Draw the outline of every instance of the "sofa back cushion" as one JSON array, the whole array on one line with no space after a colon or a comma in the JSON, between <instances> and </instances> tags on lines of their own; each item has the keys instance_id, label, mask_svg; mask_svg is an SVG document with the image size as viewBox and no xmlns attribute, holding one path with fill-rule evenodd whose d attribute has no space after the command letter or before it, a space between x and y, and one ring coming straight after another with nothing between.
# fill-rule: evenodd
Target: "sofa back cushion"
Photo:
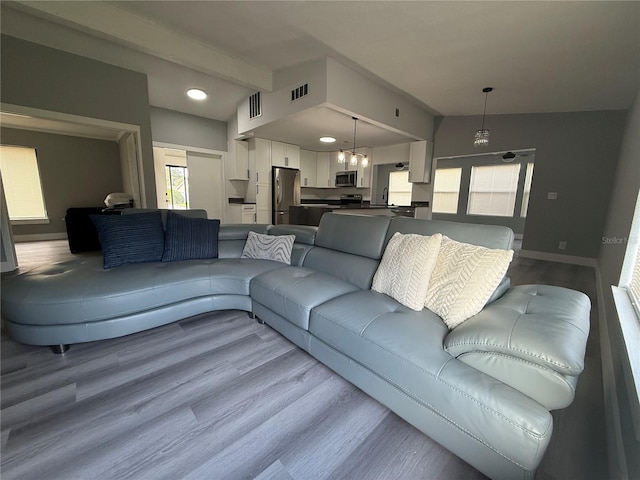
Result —
<instances>
[{"instance_id":1,"label":"sofa back cushion","mask_svg":"<svg viewBox=\"0 0 640 480\"><path fill-rule=\"evenodd\" d=\"M512 248L514 236L513 232L509 227L451 222L438 220L419 220L406 217L394 217L391 221L387 234L385 246L394 233L399 232L404 234L411 233L431 236L437 233L440 233L456 241L485 247L493 249L502 249L507 250Z\"/></svg>"},{"instance_id":2,"label":"sofa back cushion","mask_svg":"<svg viewBox=\"0 0 640 480\"><path fill-rule=\"evenodd\" d=\"M283 225L273 225L269 227L268 232L271 235L295 235L295 240L291 254L291 265L302 265L305 258L309 251L313 248L317 231L317 226L299 225L293 225L285 224Z\"/></svg>"},{"instance_id":3,"label":"sofa back cushion","mask_svg":"<svg viewBox=\"0 0 640 480\"><path fill-rule=\"evenodd\" d=\"M218 258L240 258L246 243L249 231L264 234L268 232L269 225L265 224L224 224L220 226L218 238Z\"/></svg>"},{"instance_id":4,"label":"sofa back cushion","mask_svg":"<svg viewBox=\"0 0 640 480\"><path fill-rule=\"evenodd\" d=\"M388 226L390 221L388 217L382 216L367 216L326 213L322 218L316 236L315 247L309 251L304 260L303 265L318 271L330 274L355 285L362 289L370 288L372 280L382 255Z\"/></svg>"},{"instance_id":5,"label":"sofa back cushion","mask_svg":"<svg viewBox=\"0 0 640 480\"><path fill-rule=\"evenodd\" d=\"M126 208L121 211L121 215L128 215L142 213L147 213L156 211L160 211L162 220L163 226L166 230L168 209L135 208ZM205 219L209 217L205 209L188 209L186 210L170 210L173 212L189 218L201 218Z\"/></svg>"}]
</instances>

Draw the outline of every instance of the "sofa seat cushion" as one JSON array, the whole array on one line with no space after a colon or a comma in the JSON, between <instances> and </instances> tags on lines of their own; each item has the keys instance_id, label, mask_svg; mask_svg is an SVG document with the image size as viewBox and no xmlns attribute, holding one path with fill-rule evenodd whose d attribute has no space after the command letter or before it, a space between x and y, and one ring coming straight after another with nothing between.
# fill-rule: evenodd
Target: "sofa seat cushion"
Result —
<instances>
[{"instance_id":1,"label":"sofa seat cushion","mask_svg":"<svg viewBox=\"0 0 640 480\"><path fill-rule=\"evenodd\" d=\"M566 407L573 399L577 377L584 369L584 357L590 325L590 302L586 294L560 287L543 285L524 285L511 288L507 293L451 332L445 339L444 346L447 351L464 362L522 391L550 409Z\"/></svg>"},{"instance_id":2,"label":"sofa seat cushion","mask_svg":"<svg viewBox=\"0 0 640 480\"><path fill-rule=\"evenodd\" d=\"M250 294L253 301L262 305L302 329L308 330L310 313L313 308L333 298L358 290L357 286L327 274L303 267L290 267L265 273L256 277L251 281Z\"/></svg>"},{"instance_id":3,"label":"sofa seat cushion","mask_svg":"<svg viewBox=\"0 0 640 480\"><path fill-rule=\"evenodd\" d=\"M502 455L531 467L540 462L535 452L548 441L551 431L552 421L548 412L538 403L512 388L454 358L442 348L443 342L449 331L442 319L427 309L417 312L403 306L386 295L369 290L347 294L325 303L312 310L309 330L315 337L373 372L425 407L425 414L435 414L448 421L482 443L490 445Z\"/></svg>"},{"instance_id":4,"label":"sofa seat cushion","mask_svg":"<svg viewBox=\"0 0 640 480\"><path fill-rule=\"evenodd\" d=\"M102 258L98 256L89 256L35 269L3 280L2 301L3 317L15 323L38 325L70 324L97 321L129 315L200 297L219 295L248 295L250 279L264 272L285 267L282 263L265 260L243 259L207 259L165 263L157 262L130 264L107 270L102 269Z\"/></svg>"}]
</instances>

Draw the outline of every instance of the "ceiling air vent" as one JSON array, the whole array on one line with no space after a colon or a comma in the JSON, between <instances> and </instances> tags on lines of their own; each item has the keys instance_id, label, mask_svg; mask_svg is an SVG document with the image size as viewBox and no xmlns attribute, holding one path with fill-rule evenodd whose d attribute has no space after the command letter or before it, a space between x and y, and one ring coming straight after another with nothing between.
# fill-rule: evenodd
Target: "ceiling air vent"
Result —
<instances>
[{"instance_id":1,"label":"ceiling air vent","mask_svg":"<svg viewBox=\"0 0 640 480\"><path fill-rule=\"evenodd\" d=\"M308 84L305 84L301 86L296 88L291 91L291 101L294 101L308 94Z\"/></svg>"},{"instance_id":2,"label":"ceiling air vent","mask_svg":"<svg viewBox=\"0 0 640 480\"><path fill-rule=\"evenodd\" d=\"M256 92L249 97L249 119L255 118L261 116L262 111L261 110L261 92Z\"/></svg>"}]
</instances>

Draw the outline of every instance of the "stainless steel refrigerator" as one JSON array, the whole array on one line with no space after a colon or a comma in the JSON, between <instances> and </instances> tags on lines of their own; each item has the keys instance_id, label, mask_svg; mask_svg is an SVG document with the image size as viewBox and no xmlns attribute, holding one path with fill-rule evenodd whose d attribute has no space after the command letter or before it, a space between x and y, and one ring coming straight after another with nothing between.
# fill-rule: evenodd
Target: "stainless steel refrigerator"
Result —
<instances>
[{"instance_id":1,"label":"stainless steel refrigerator","mask_svg":"<svg viewBox=\"0 0 640 480\"><path fill-rule=\"evenodd\" d=\"M273 167L272 172L272 190L273 194L272 203L272 222L274 225L285 224L289 224L289 206L300 206L300 185L300 171L297 169L278 167Z\"/></svg>"}]
</instances>

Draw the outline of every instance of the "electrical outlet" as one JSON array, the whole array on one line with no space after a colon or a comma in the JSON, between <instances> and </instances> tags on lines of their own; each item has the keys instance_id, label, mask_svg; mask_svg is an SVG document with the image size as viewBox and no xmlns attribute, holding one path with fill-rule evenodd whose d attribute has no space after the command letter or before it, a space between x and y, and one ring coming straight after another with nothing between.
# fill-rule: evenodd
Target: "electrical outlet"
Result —
<instances>
[{"instance_id":1,"label":"electrical outlet","mask_svg":"<svg viewBox=\"0 0 640 480\"><path fill-rule=\"evenodd\" d=\"M552 200L556 200L558 195L557 192L548 192L547 199Z\"/></svg>"},{"instance_id":2,"label":"electrical outlet","mask_svg":"<svg viewBox=\"0 0 640 480\"><path fill-rule=\"evenodd\" d=\"M567 244L567 242L565 241L559 241L558 245L558 249L561 250L566 250Z\"/></svg>"}]
</instances>

